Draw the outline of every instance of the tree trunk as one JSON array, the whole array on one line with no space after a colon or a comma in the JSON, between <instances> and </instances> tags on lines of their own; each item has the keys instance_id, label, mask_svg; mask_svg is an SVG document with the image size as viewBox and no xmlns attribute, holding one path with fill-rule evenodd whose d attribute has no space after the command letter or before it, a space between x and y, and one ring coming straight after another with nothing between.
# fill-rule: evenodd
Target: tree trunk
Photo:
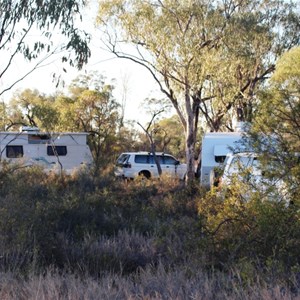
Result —
<instances>
[{"instance_id":1,"label":"tree trunk","mask_svg":"<svg viewBox=\"0 0 300 300\"><path fill-rule=\"evenodd\" d=\"M138 121L138 124L143 130L148 138L153 156L154 161L157 167L157 170L160 177L162 173L162 169L160 163L156 155L156 146L155 142L152 137L152 134L149 133L149 130L153 120L154 120L155 116L161 112L163 111L161 111L153 115L152 119L149 124L146 130Z\"/></svg>"},{"instance_id":2,"label":"tree trunk","mask_svg":"<svg viewBox=\"0 0 300 300\"><path fill-rule=\"evenodd\" d=\"M157 169L159 176L160 177L162 173L162 169L160 163L156 154L156 148L155 144L152 139L152 137L150 141L151 145L151 153L152 151L154 161L157 167Z\"/></svg>"},{"instance_id":3,"label":"tree trunk","mask_svg":"<svg viewBox=\"0 0 300 300\"><path fill-rule=\"evenodd\" d=\"M194 160L195 152L194 127L193 120L192 116L188 116L188 123L186 135L186 156L187 170L186 181L189 182L193 181L195 177L195 171Z\"/></svg>"},{"instance_id":4,"label":"tree trunk","mask_svg":"<svg viewBox=\"0 0 300 300\"><path fill-rule=\"evenodd\" d=\"M185 102L186 106L187 117L186 136L186 160L187 166L186 181L187 183L191 183L195 178L195 167L194 163L195 151L195 125L194 121L195 117L195 114L192 108L191 102L191 98L189 92L188 84L186 84Z\"/></svg>"}]
</instances>

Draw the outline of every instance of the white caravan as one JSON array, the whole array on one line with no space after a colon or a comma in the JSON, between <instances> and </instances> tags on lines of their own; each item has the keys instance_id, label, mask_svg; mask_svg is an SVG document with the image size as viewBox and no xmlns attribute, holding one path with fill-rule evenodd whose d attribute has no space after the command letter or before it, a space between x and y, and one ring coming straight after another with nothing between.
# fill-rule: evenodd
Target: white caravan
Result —
<instances>
[{"instance_id":1,"label":"white caravan","mask_svg":"<svg viewBox=\"0 0 300 300\"><path fill-rule=\"evenodd\" d=\"M75 133L71 132L57 133L49 133L41 132L36 128L24 128L19 132L0 132L0 157L1 161L7 161L13 163L21 164L25 166L36 165L40 165L44 167L46 171L54 170L54 171L58 172L62 170L68 173L85 166L90 166L93 161L91 152L87 143L87 137L88 133Z\"/></svg>"},{"instance_id":2,"label":"white caravan","mask_svg":"<svg viewBox=\"0 0 300 300\"><path fill-rule=\"evenodd\" d=\"M201 186L208 188L211 186L212 172L215 168L221 166L224 162L227 156L233 149L237 147L241 147L242 134L241 130L236 132L220 132L206 133L202 140L201 162L200 177L200 182Z\"/></svg>"}]
</instances>

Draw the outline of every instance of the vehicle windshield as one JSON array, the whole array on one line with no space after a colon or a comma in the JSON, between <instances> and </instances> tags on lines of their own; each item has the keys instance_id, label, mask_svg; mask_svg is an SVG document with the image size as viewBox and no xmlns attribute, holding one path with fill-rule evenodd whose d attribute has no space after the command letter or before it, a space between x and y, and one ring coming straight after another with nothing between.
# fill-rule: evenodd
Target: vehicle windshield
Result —
<instances>
[{"instance_id":1,"label":"vehicle windshield","mask_svg":"<svg viewBox=\"0 0 300 300\"><path fill-rule=\"evenodd\" d=\"M237 156L233 158L230 166L231 168L236 169L244 167L247 167L250 163L250 159L249 157Z\"/></svg>"},{"instance_id":2,"label":"vehicle windshield","mask_svg":"<svg viewBox=\"0 0 300 300\"><path fill-rule=\"evenodd\" d=\"M257 157L248 156L244 156L238 155L233 158L229 167L229 173L237 173L242 170L250 167L257 168L258 166L258 162Z\"/></svg>"},{"instance_id":3,"label":"vehicle windshield","mask_svg":"<svg viewBox=\"0 0 300 300\"><path fill-rule=\"evenodd\" d=\"M117 166L121 166L126 163L129 157L129 154L121 154L117 160L116 164Z\"/></svg>"}]
</instances>

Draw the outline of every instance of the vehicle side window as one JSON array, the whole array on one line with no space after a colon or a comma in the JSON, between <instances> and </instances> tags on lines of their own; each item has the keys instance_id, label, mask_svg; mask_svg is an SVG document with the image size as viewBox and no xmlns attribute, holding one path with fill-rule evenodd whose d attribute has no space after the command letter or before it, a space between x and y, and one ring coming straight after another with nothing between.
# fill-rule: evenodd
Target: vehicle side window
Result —
<instances>
[{"instance_id":1,"label":"vehicle side window","mask_svg":"<svg viewBox=\"0 0 300 300\"><path fill-rule=\"evenodd\" d=\"M149 158L150 164L155 164L154 156L152 155L150 155ZM163 164L163 157L160 155L156 155L157 158L160 164Z\"/></svg>"},{"instance_id":2,"label":"vehicle side window","mask_svg":"<svg viewBox=\"0 0 300 300\"><path fill-rule=\"evenodd\" d=\"M155 162L153 155L152 155L150 156L149 157L149 162L150 164L154 164Z\"/></svg>"},{"instance_id":3,"label":"vehicle side window","mask_svg":"<svg viewBox=\"0 0 300 300\"><path fill-rule=\"evenodd\" d=\"M174 158L170 156L164 156L163 159L163 163L166 164L171 165L175 165L177 164L177 160Z\"/></svg>"},{"instance_id":4,"label":"vehicle side window","mask_svg":"<svg viewBox=\"0 0 300 300\"><path fill-rule=\"evenodd\" d=\"M145 164L149 163L149 156L147 155L135 155L135 160L134 158L135 163L140 163Z\"/></svg>"},{"instance_id":5,"label":"vehicle side window","mask_svg":"<svg viewBox=\"0 0 300 300\"><path fill-rule=\"evenodd\" d=\"M50 156L66 156L67 154L67 147L65 146L58 146L50 145L52 146L47 146L47 155Z\"/></svg>"},{"instance_id":6,"label":"vehicle side window","mask_svg":"<svg viewBox=\"0 0 300 300\"><path fill-rule=\"evenodd\" d=\"M23 150L23 146L12 145L8 145L7 147L6 145L6 157L9 158L16 158L23 157L24 153Z\"/></svg>"}]
</instances>

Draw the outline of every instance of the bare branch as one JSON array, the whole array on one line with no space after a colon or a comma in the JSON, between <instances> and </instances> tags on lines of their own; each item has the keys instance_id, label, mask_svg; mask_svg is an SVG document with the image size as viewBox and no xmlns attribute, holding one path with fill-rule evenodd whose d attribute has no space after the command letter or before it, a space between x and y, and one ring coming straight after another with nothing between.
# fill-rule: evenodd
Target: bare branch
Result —
<instances>
[{"instance_id":1,"label":"bare branch","mask_svg":"<svg viewBox=\"0 0 300 300\"><path fill-rule=\"evenodd\" d=\"M4 94L6 92L13 88L14 86L25 78L37 69L47 65L42 63L46 61L46 60L54 54L58 52L55 51L58 49L55 49L41 60L34 65L31 69L22 76L9 86L1 91L0 92L0 96Z\"/></svg>"}]
</instances>

